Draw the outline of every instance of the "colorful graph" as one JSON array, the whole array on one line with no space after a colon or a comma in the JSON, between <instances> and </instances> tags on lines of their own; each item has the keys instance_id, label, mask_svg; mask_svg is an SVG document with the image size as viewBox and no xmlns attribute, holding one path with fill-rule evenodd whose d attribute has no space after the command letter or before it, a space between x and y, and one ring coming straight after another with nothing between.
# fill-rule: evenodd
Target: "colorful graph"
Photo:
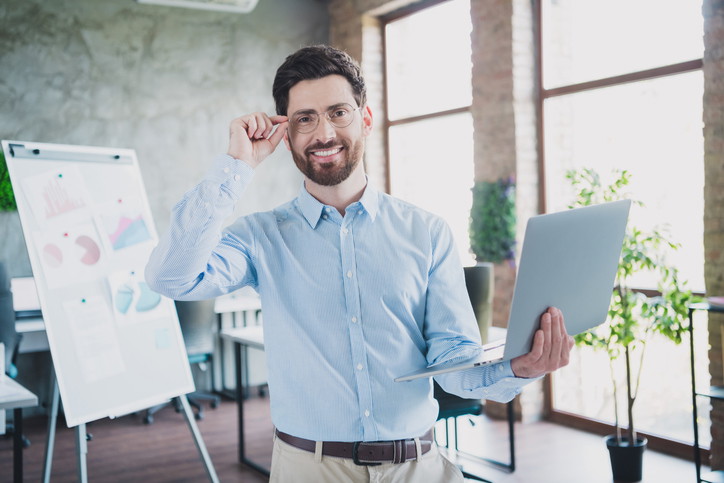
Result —
<instances>
[{"instance_id":1,"label":"colorful graph","mask_svg":"<svg viewBox=\"0 0 724 483\"><path fill-rule=\"evenodd\" d=\"M101 251L97 242L89 236L85 235L80 235L74 241L75 248L74 253L77 255L73 258L85 265L95 265L101 259ZM64 244L66 250L68 249L67 242L57 243L50 242L45 244L42 249L42 255L46 264L52 268L59 268L64 263Z\"/></svg>"},{"instance_id":2,"label":"colorful graph","mask_svg":"<svg viewBox=\"0 0 724 483\"><path fill-rule=\"evenodd\" d=\"M65 186L62 174L58 174L56 178L51 178L43 188L42 197L45 203L45 214L46 218L51 218L74 210L86 206L82 198L72 196L68 191Z\"/></svg>"},{"instance_id":3,"label":"colorful graph","mask_svg":"<svg viewBox=\"0 0 724 483\"><path fill-rule=\"evenodd\" d=\"M115 292L114 303L116 309L119 313L124 315L129 313L129 312L135 300L134 310L139 313L148 312L156 308L161 303L161 296L150 289L146 282L142 281L136 281L133 272L130 278L118 286Z\"/></svg>"},{"instance_id":4,"label":"colorful graph","mask_svg":"<svg viewBox=\"0 0 724 483\"><path fill-rule=\"evenodd\" d=\"M85 235L80 235L75 241L76 245L83 249L83 254L80 259L81 262L86 265L94 265L99 261L101 254L100 248L96 242L90 237Z\"/></svg>"},{"instance_id":5,"label":"colorful graph","mask_svg":"<svg viewBox=\"0 0 724 483\"><path fill-rule=\"evenodd\" d=\"M145 223L141 215L134 217L122 216L118 217L115 225L115 229L109 236L112 246L116 250L137 244L150 239L150 235Z\"/></svg>"},{"instance_id":6,"label":"colorful graph","mask_svg":"<svg viewBox=\"0 0 724 483\"><path fill-rule=\"evenodd\" d=\"M87 218L86 213L89 206L89 199L84 179L77 167L69 166L59 170L46 171L40 174L23 179L23 183L32 211L39 222L51 221L55 223L66 222L73 223Z\"/></svg>"}]
</instances>

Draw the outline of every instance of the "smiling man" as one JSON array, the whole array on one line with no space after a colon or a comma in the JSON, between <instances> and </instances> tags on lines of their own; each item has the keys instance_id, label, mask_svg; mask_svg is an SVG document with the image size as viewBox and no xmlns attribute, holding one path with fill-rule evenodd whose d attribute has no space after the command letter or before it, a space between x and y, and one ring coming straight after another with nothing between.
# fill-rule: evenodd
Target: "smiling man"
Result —
<instances>
[{"instance_id":1,"label":"smiling man","mask_svg":"<svg viewBox=\"0 0 724 483\"><path fill-rule=\"evenodd\" d=\"M157 291L178 300L211 298L249 285L259 291L264 311L264 328L272 418L276 428L271 476L274 482L356 482L379 481L441 482L462 481L461 472L438 452L431 433L438 411L429 378L397 384L393 378L426 366L473 358L481 352L479 335L450 229L440 218L377 190L368 183L362 162L365 144L373 122L358 64L344 52L327 46L311 46L292 53L278 69L272 89L278 115L251 113L231 121L228 154L218 156L210 173L174 207L169 230L151 256L146 272L147 282ZM435 377L445 390L463 397L509 401L526 383L567 364L572 343L559 310L552 308L544 313L530 353L507 362ZM254 170L283 140L305 179L295 199L271 211L244 216L222 231L222 224L253 177Z\"/></svg>"}]
</instances>

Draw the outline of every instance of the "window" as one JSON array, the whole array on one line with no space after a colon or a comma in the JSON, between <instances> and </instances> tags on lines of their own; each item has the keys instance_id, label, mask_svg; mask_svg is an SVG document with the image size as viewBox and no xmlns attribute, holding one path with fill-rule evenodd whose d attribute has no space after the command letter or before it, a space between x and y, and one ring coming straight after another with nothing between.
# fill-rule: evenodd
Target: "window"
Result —
<instances>
[{"instance_id":1,"label":"window","mask_svg":"<svg viewBox=\"0 0 724 483\"><path fill-rule=\"evenodd\" d=\"M631 171L633 180L628 190L634 198L645 202L646 209L632 208L630 222L646 230L656 226L668 229L669 237L683 246L669 258L692 289L704 292L703 208L704 160L702 124L703 75L701 70L703 51L703 22L700 5L689 1L627 0L538 0L538 19L541 35L541 101L546 212L564 209L573 196L564 175L569 168L594 167L604 177L614 169ZM688 343L677 346L666 340L654 338L648 346L640 394L635 407L640 431L678 441L692 441ZM586 418L613 423L613 412L607 356L585 349L576 349L571 365L553 376L552 406L555 411L569 413ZM707 374L706 320L696 320L698 374ZM641 277L635 281L640 288L655 288L655 280Z\"/></svg>"},{"instance_id":2,"label":"window","mask_svg":"<svg viewBox=\"0 0 724 483\"><path fill-rule=\"evenodd\" d=\"M388 18L385 23L385 55L389 158L389 178L391 194L441 216L450 225L456 240L458 250L464 264L473 264L468 235L469 213L472 201L473 172L473 130L470 109L472 96L471 77L471 25L469 0L452 0L444 3L437 3L401 17ZM440 44L440 39L445 39L443 49Z\"/></svg>"}]
</instances>

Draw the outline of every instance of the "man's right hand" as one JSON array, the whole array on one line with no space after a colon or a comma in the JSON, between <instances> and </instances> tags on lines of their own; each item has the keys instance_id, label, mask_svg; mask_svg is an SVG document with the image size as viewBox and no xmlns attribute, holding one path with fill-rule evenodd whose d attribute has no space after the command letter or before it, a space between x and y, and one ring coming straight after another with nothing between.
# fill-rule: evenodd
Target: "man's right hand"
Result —
<instances>
[{"instance_id":1,"label":"man's right hand","mask_svg":"<svg viewBox=\"0 0 724 483\"><path fill-rule=\"evenodd\" d=\"M284 116L269 116L261 112L257 112L234 119L230 125L229 155L246 163L255 168L268 156L275 150L286 132L288 118Z\"/></svg>"}]
</instances>

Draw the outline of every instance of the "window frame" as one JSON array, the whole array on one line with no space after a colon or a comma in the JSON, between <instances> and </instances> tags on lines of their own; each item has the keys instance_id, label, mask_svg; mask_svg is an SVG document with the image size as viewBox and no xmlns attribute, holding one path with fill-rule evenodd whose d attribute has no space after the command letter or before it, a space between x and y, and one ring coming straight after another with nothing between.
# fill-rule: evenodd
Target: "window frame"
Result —
<instances>
[{"instance_id":1,"label":"window frame","mask_svg":"<svg viewBox=\"0 0 724 483\"><path fill-rule=\"evenodd\" d=\"M424 114L400 118L393 120L389 120L389 112L387 86L388 75L387 70L387 25L431 7L444 3L450 2L452 0L426 0L408 6L379 17L382 38L383 102L385 114L384 119L384 138L386 181L386 192L391 193L391 174L390 131L392 127L463 113L472 113L472 103L466 106L440 111L432 111Z\"/></svg>"},{"instance_id":2,"label":"window frame","mask_svg":"<svg viewBox=\"0 0 724 483\"><path fill-rule=\"evenodd\" d=\"M543 80L543 29L542 0L533 0L534 53L536 97L535 101L539 186L539 194L538 203L543 213L547 212L546 199L545 130L545 111L544 106L546 99L575 94L590 90L616 86L628 83L655 79L667 76L687 73L703 69L703 57L667 65L571 84L546 89ZM578 414L555 409L553 405L553 379L549 374L544 380L544 415L550 421L604 436L612 433L615 429L614 425ZM692 460L693 445L679 441L638 431L639 435L648 437L650 449ZM661 294L655 290L642 289L638 290L650 296ZM709 456L709 450L701 449L702 457L705 461ZM704 296L703 292L695 295Z\"/></svg>"}]
</instances>

